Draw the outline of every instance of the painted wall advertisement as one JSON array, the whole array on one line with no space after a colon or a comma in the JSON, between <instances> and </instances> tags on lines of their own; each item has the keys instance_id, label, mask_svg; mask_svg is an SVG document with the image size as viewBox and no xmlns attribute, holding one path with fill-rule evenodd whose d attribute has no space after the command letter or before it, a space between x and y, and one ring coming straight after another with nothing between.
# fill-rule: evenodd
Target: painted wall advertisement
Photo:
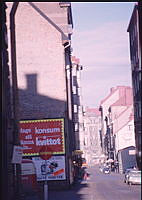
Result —
<instances>
[{"instance_id":1,"label":"painted wall advertisement","mask_svg":"<svg viewBox=\"0 0 142 200\"><path fill-rule=\"evenodd\" d=\"M41 120L23 120L19 122L20 130L20 142L23 149L23 156L35 156L40 155L40 152L44 153L57 154L64 154L65 152L64 139L64 119L45 119Z\"/></svg>"},{"instance_id":2,"label":"painted wall advertisement","mask_svg":"<svg viewBox=\"0 0 142 200\"><path fill-rule=\"evenodd\" d=\"M32 157L32 159L35 165L36 169L37 181L54 180L64 180L66 179L65 170L65 156L53 156L47 160L44 160L39 157Z\"/></svg>"}]
</instances>

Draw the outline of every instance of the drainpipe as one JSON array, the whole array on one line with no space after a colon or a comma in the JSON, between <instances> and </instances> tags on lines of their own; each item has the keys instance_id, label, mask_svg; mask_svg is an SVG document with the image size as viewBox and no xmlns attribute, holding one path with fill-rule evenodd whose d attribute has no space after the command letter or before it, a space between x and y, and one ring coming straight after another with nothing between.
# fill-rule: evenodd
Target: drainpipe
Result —
<instances>
[{"instance_id":1,"label":"drainpipe","mask_svg":"<svg viewBox=\"0 0 142 200\"><path fill-rule=\"evenodd\" d=\"M68 105L69 107L67 108L71 107L70 108L68 111L69 119L71 118L73 123L72 124L72 129L71 127L73 136L72 141L73 139L72 144L73 150L77 149L76 148L74 133L74 103L73 103L74 101L72 91L72 64L70 56L72 55L70 55L69 56L69 60L70 64L66 66L66 73L67 89L68 87L67 91L68 95L67 93L68 99L67 97ZM69 41L71 40L67 41L64 45L65 52L68 47L69 49L69 55L70 53L71 49L70 50L71 46L71 41Z\"/></svg>"},{"instance_id":2,"label":"drainpipe","mask_svg":"<svg viewBox=\"0 0 142 200\"><path fill-rule=\"evenodd\" d=\"M19 2L13 2L13 4L12 8L10 12L10 32L11 50L11 60L12 78L12 92L13 110L13 116L14 120L13 121L14 125L13 136L13 146L16 145L20 146L19 135L19 119L18 114L19 116L19 112L18 105L19 107L18 95L17 76L17 72L16 53L16 46L15 21L15 16ZM21 198L21 165L19 164L13 164L13 173L14 179L13 177L14 183L13 181L14 187L14 195L13 199L17 199L20 200Z\"/></svg>"}]
</instances>

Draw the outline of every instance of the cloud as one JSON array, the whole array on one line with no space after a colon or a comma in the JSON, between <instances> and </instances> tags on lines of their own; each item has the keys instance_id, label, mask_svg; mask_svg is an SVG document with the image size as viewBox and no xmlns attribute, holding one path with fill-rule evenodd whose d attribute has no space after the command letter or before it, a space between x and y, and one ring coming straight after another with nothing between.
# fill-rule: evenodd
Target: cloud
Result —
<instances>
[{"instance_id":1,"label":"cloud","mask_svg":"<svg viewBox=\"0 0 142 200\"><path fill-rule=\"evenodd\" d=\"M99 99L103 99L106 92L106 97L110 88L119 85L131 85L131 70L129 52L129 36L127 32L127 21L121 21L114 23L107 23L88 31L83 31L79 32L75 30L73 34L72 39L73 54L80 59L80 64L84 66L84 70L82 72L82 83L83 97L85 104L98 104ZM98 93L99 90L99 95Z\"/></svg>"}]
</instances>

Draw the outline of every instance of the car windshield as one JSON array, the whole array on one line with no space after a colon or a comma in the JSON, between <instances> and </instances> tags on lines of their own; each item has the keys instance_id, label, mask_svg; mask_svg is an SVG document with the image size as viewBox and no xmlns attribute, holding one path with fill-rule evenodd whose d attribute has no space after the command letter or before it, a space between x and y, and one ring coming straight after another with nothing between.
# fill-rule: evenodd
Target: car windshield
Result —
<instances>
[{"instance_id":1,"label":"car windshield","mask_svg":"<svg viewBox=\"0 0 142 200\"><path fill-rule=\"evenodd\" d=\"M126 169L125 173L127 173L131 171L133 169Z\"/></svg>"},{"instance_id":2,"label":"car windshield","mask_svg":"<svg viewBox=\"0 0 142 200\"><path fill-rule=\"evenodd\" d=\"M104 168L104 170L109 170L109 168Z\"/></svg>"},{"instance_id":3,"label":"car windshield","mask_svg":"<svg viewBox=\"0 0 142 200\"><path fill-rule=\"evenodd\" d=\"M132 171L131 170L130 175L135 176L141 176L141 171Z\"/></svg>"}]
</instances>

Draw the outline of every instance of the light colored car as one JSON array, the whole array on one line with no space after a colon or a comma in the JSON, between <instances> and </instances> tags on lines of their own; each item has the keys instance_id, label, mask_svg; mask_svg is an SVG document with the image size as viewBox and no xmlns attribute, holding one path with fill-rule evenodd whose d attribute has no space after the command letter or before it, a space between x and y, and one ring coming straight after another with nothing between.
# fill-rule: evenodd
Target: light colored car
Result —
<instances>
[{"instance_id":1,"label":"light colored car","mask_svg":"<svg viewBox=\"0 0 142 200\"><path fill-rule=\"evenodd\" d=\"M103 173L108 174L110 173L110 168L106 167L104 167L103 172Z\"/></svg>"},{"instance_id":2,"label":"light colored car","mask_svg":"<svg viewBox=\"0 0 142 200\"><path fill-rule=\"evenodd\" d=\"M104 166L100 166L99 168L100 172L103 172Z\"/></svg>"},{"instance_id":3,"label":"light colored car","mask_svg":"<svg viewBox=\"0 0 142 200\"><path fill-rule=\"evenodd\" d=\"M129 168L125 170L124 178L124 182L127 183L128 178L129 174L130 171L134 171L134 169L130 168Z\"/></svg>"},{"instance_id":4,"label":"light colored car","mask_svg":"<svg viewBox=\"0 0 142 200\"><path fill-rule=\"evenodd\" d=\"M131 185L134 184L141 184L141 171L135 170L131 171L128 173L127 181L127 184Z\"/></svg>"}]
</instances>

